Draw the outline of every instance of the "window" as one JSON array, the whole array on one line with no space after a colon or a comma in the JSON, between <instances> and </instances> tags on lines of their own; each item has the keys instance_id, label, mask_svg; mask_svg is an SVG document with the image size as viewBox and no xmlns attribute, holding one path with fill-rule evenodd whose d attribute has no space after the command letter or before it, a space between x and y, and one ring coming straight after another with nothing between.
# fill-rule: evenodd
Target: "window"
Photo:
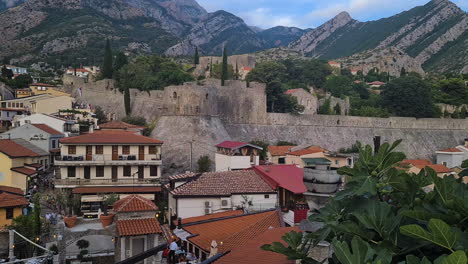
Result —
<instances>
[{"instance_id":1,"label":"window","mask_svg":"<svg viewBox=\"0 0 468 264\"><path fill-rule=\"evenodd\" d=\"M447 162L443 162L443 165L446 166L447 166Z\"/></svg>"},{"instance_id":2,"label":"window","mask_svg":"<svg viewBox=\"0 0 468 264\"><path fill-rule=\"evenodd\" d=\"M103 146L102 145L99 145L95 146L96 155L97 154L103 154Z\"/></svg>"},{"instance_id":3,"label":"window","mask_svg":"<svg viewBox=\"0 0 468 264\"><path fill-rule=\"evenodd\" d=\"M150 176L158 176L158 166L153 166L155 165L151 166L150 167Z\"/></svg>"},{"instance_id":4,"label":"window","mask_svg":"<svg viewBox=\"0 0 468 264\"><path fill-rule=\"evenodd\" d=\"M67 167L67 173L68 177L76 177L76 167L72 166L68 166L70 167Z\"/></svg>"},{"instance_id":5,"label":"window","mask_svg":"<svg viewBox=\"0 0 468 264\"><path fill-rule=\"evenodd\" d=\"M76 154L76 146L68 146L68 153L69 155L73 155Z\"/></svg>"},{"instance_id":6,"label":"window","mask_svg":"<svg viewBox=\"0 0 468 264\"><path fill-rule=\"evenodd\" d=\"M131 166L124 166L123 169L123 176L130 177L131 175Z\"/></svg>"},{"instance_id":7,"label":"window","mask_svg":"<svg viewBox=\"0 0 468 264\"><path fill-rule=\"evenodd\" d=\"M104 166L96 166L96 177L104 177Z\"/></svg>"},{"instance_id":8,"label":"window","mask_svg":"<svg viewBox=\"0 0 468 264\"><path fill-rule=\"evenodd\" d=\"M157 154L157 150L156 146L149 146L149 154Z\"/></svg>"},{"instance_id":9,"label":"window","mask_svg":"<svg viewBox=\"0 0 468 264\"><path fill-rule=\"evenodd\" d=\"M13 219L14 215L14 208L6 208L6 219Z\"/></svg>"},{"instance_id":10,"label":"window","mask_svg":"<svg viewBox=\"0 0 468 264\"><path fill-rule=\"evenodd\" d=\"M268 195L264 195L265 200L266 199L269 199L269 195L267 194Z\"/></svg>"},{"instance_id":11,"label":"window","mask_svg":"<svg viewBox=\"0 0 468 264\"><path fill-rule=\"evenodd\" d=\"M130 154L130 146L122 146L122 153L126 155Z\"/></svg>"},{"instance_id":12,"label":"window","mask_svg":"<svg viewBox=\"0 0 468 264\"><path fill-rule=\"evenodd\" d=\"M339 160L335 160L335 164L338 165L339 165Z\"/></svg>"},{"instance_id":13,"label":"window","mask_svg":"<svg viewBox=\"0 0 468 264\"><path fill-rule=\"evenodd\" d=\"M52 149L55 149L56 147L56 140L52 140Z\"/></svg>"},{"instance_id":14,"label":"window","mask_svg":"<svg viewBox=\"0 0 468 264\"><path fill-rule=\"evenodd\" d=\"M285 163L285 158L278 158L278 164L285 164L286 162Z\"/></svg>"}]
</instances>

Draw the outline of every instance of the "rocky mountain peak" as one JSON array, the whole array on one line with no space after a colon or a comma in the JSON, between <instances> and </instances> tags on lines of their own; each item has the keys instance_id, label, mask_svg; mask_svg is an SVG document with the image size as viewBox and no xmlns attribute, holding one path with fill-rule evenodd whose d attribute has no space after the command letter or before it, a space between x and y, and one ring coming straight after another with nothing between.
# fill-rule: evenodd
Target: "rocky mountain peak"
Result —
<instances>
[{"instance_id":1,"label":"rocky mountain peak","mask_svg":"<svg viewBox=\"0 0 468 264\"><path fill-rule=\"evenodd\" d=\"M335 20L344 21L350 22L349 21L353 20L353 19L349 13L345 11L342 11L331 20L331 21Z\"/></svg>"}]
</instances>

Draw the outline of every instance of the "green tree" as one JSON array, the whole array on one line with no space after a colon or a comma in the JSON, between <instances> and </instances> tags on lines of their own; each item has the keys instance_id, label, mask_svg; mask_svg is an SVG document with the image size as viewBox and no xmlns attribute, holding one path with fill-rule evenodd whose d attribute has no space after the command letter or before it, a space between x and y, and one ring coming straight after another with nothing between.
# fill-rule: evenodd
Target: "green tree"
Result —
<instances>
[{"instance_id":1,"label":"green tree","mask_svg":"<svg viewBox=\"0 0 468 264\"><path fill-rule=\"evenodd\" d=\"M97 106L95 109L94 114L95 112L96 117L98 120L98 125L104 123L108 122L106 114L104 112L100 106Z\"/></svg>"},{"instance_id":2,"label":"green tree","mask_svg":"<svg viewBox=\"0 0 468 264\"><path fill-rule=\"evenodd\" d=\"M21 74L14 79L7 83L13 88L24 88L29 87L29 84L33 83L33 81L32 77L28 74Z\"/></svg>"},{"instance_id":3,"label":"green tree","mask_svg":"<svg viewBox=\"0 0 468 264\"><path fill-rule=\"evenodd\" d=\"M370 106L362 106L361 108L355 109L351 109L351 111L350 115L353 116L373 117L377 117L384 118L389 117L389 113L385 110L381 108Z\"/></svg>"},{"instance_id":4,"label":"green tree","mask_svg":"<svg viewBox=\"0 0 468 264\"><path fill-rule=\"evenodd\" d=\"M286 71L286 67L282 64L274 62L266 62L264 63L260 63L254 68L249 73L246 78L249 82L253 82L253 81L267 84L275 81L280 82L284 81L287 75Z\"/></svg>"},{"instance_id":5,"label":"green tree","mask_svg":"<svg viewBox=\"0 0 468 264\"><path fill-rule=\"evenodd\" d=\"M114 74L119 72L122 67L128 64L128 60L126 55L121 51L119 51L116 55L113 68Z\"/></svg>"},{"instance_id":6,"label":"green tree","mask_svg":"<svg viewBox=\"0 0 468 264\"><path fill-rule=\"evenodd\" d=\"M363 99L369 99L370 95L370 93L368 89L368 87L365 83L361 82L362 83L353 83L352 86L352 91L359 95L360 98Z\"/></svg>"},{"instance_id":7,"label":"green tree","mask_svg":"<svg viewBox=\"0 0 468 264\"><path fill-rule=\"evenodd\" d=\"M331 103L330 99L326 99L322 105L319 108L317 113L323 115L330 115L331 113Z\"/></svg>"},{"instance_id":8,"label":"green tree","mask_svg":"<svg viewBox=\"0 0 468 264\"><path fill-rule=\"evenodd\" d=\"M468 103L468 87L464 80L460 78L452 78L450 79L446 79L438 81L434 86L434 98L435 102L449 104L458 106L464 104Z\"/></svg>"},{"instance_id":9,"label":"green tree","mask_svg":"<svg viewBox=\"0 0 468 264\"><path fill-rule=\"evenodd\" d=\"M223 65L221 64L214 64L212 67L212 73L211 77L213 78L220 79L222 78L222 71ZM233 79L233 78L235 74L232 65L228 65L227 78L228 79Z\"/></svg>"},{"instance_id":10,"label":"green tree","mask_svg":"<svg viewBox=\"0 0 468 264\"><path fill-rule=\"evenodd\" d=\"M277 141L276 146L298 146L296 145L298 144L294 143L287 141Z\"/></svg>"},{"instance_id":11,"label":"green tree","mask_svg":"<svg viewBox=\"0 0 468 264\"><path fill-rule=\"evenodd\" d=\"M265 142L260 140L255 140L248 142L251 144L262 148L263 149L259 151L259 159L262 160L266 160L267 156L268 146L269 146L268 143Z\"/></svg>"},{"instance_id":12,"label":"green tree","mask_svg":"<svg viewBox=\"0 0 468 264\"><path fill-rule=\"evenodd\" d=\"M331 93L333 97L343 97L347 95L349 95L352 90L353 87L351 79L345 76L337 76L333 75L328 78L325 83L324 87L325 91L327 91Z\"/></svg>"},{"instance_id":13,"label":"green tree","mask_svg":"<svg viewBox=\"0 0 468 264\"><path fill-rule=\"evenodd\" d=\"M1 72L1 76L4 78L9 79L11 79L14 75L12 70L7 68L6 65L3 65Z\"/></svg>"},{"instance_id":14,"label":"green tree","mask_svg":"<svg viewBox=\"0 0 468 264\"><path fill-rule=\"evenodd\" d=\"M386 85L382 93L382 104L390 112L398 116L422 118L432 117L435 116L435 107L432 100L432 95L430 85L424 80L411 76L407 76L405 77L401 77L393 80Z\"/></svg>"},{"instance_id":15,"label":"green tree","mask_svg":"<svg viewBox=\"0 0 468 264\"><path fill-rule=\"evenodd\" d=\"M107 38L106 43L104 55L104 60L101 71L102 77L102 78L107 79L111 79L113 76L113 56L109 38L108 40Z\"/></svg>"},{"instance_id":16,"label":"green tree","mask_svg":"<svg viewBox=\"0 0 468 264\"><path fill-rule=\"evenodd\" d=\"M211 171L211 166L212 162L208 156L206 155L204 155L199 158L197 162L198 168L198 172L201 173L207 172Z\"/></svg>"},{"instance_id":17,"label":"green tree","mask_svg":"<svg viewBox=\"0 0 468 264\"><path fill-rule=\"evenodd\" d=\"M334 107L333 110L334 110L334 114L336 115L340 115L341 113L341 108L340 104L337 103Z\"/></svg>"},{"instance_id":18,"label":"green tree","mask_svg":"<svg viewBox=\"0 0 468 264\"><path fill-rule=\"evenodd\" d=\"M228 78L228 60L227 49L227 45L225 45L223 49L223 60L222 64L221 79L221 85L224 86L225 84L225 82Z\"/></svg>"},{"instance_id":19,"label":"green tree","mask_svg":"<svg viewBox=\"0 0 468 264\"><path fill-rule=\"evenodd\" d=\"M407 75L406 70L404 67L402 67L400 73L400 77L406 76Z\"/></svg>"},{"instance_id":20,"label":"green tree","mask_svg":"<svg viewBox=\"0 0 468 264\"><path fill-rule=\"evenodd\" d=\"M142 127L146 127L147 125L146 119L144 117L138 116L127 116L123 118L122 121L126 123Z\"/></svg>"},{"instance_id":21,"label":"green tree","mask_svg":"<svg viewBox=\"0 0 468 264\"><path fill-rule=\"evenodd\" d=\"M468 118L468 113L466 112L468 112L466 107L464 106L463 106L460 111L460 118L463 119Z\"/></svg>"},{"instance_id":22,"label":"green tree","mask_svg":"<svg viewBox=\"0 0 468 264\"><path fill-rule=\"evenodd\" d=\"M198 65L199 63L199 55L198 48L196 45L195 49L194 60L194 65Z\"/></svg>"},{"instance_id":23,"label":"green tree","mask_svg":"<svg viewBox=\"0 0 468 264\"><path fill-rule=\"evenodd\" d=\"M441 178L430 168L426 168L417 174L407 172L399 168L400 162L406 158L403 153L394 151L402 141L398 141L392 144L384 143L376 154L370 145L363 147L359 144L359 157L353 168L345 167L339 169L338 173L346 178L346 188L335 195L325 207L309 217L310 224L316 231L309 233L292 232L282 237L287 246L277 243L262 246L263 249L286 255L290 260L298 260L302 263L320 263L309 257L308 249L323 241L329 242L333 249L333 255L327 262L353 264L374 263L388 264L392 263L407 264L416 264L467 263L466 251L468 247L466 218L468 214L468 186L452 175ZM428 186L433 186L433 191L424 191Z\"/></svg>"}]
</instances>

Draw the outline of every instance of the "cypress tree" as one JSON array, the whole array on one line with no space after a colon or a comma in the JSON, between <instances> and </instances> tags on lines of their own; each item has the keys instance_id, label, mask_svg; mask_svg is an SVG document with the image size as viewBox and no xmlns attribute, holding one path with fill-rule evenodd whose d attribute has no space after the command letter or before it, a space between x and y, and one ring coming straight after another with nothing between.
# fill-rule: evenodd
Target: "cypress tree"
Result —
<instances>
[{"instance_id":1,"label":"cypress tree","mask_svg":"<svg viewBox=\"0 0 468 264\"><path fill-rule=\"evenodd\" d=\"M130 77L127 69L125 67L124 70L124 102L125 112L128 117L131 113L131 101L129 87L129 79Z\"/></svg>"},{"instance_id":2,"label":"cypress tree","mask_svg":"<svg viewBox=\"0 0 468 264\"><path fill-rule=\"evenodd\" d=\"M400 73L400 77L407 76L405 75L407 74L405 69L403 66Z\"/></svg>"},{"instance_id":3,"label":"cypress tree","mask_svg":"<svg viewBox=\"0 0 468 264\"><path fill-rule=\"evenodd\" d=\"M213 63L213 61L211 57L210 66L210 79L212 77Z\"/></svg>"},{"instance_id":4,"label":"cypress tree","mask_svg":"<svg viewBox=\"0 0 468 264\"><path fill-rule=\"evenodd\" d=\"M225 44L223 51L223 59L222 66L221 81L221 85L224 86L228 76L228 64L227 51L227 47Z\"/></svg>"},{"instance_id":5,"label":"cypress tree","mask_svg":"<svg viewBox=\"0 0 468 264\"><path fill-rule=\"evenodd\" d=\"M198 47L195 47L194 63L196 65L200 64L199 63L199 58Z\"/></svg>"},{"instance_id":6,"label":"cypress tree","mask_svg":"<svg viewBox=\"0 0 468 264\"><path fill-rule=\"evenodd\" d=\"M104 60L101 72L102 72L102 77L105 79L111 79L113 76L113 57L109 39L107 39L106 42L104 57Z\"/></svg>"},{"instance_id":7,"label":"cypress tree","mask_svg":"<svg viewBox=\"0 0 468 264\"><path fill-rule=\"evenodd\" d=\"M238 80L239 78L239 71L237 61L236 64L236 68L235 79Z\"/></svg>"}]
</instances>

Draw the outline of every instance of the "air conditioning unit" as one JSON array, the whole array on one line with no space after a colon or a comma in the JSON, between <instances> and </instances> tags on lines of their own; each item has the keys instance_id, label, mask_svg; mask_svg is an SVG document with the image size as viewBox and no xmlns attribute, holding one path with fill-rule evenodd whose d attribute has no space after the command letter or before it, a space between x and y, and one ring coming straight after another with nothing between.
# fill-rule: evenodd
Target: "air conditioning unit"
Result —
<instances>
[{"instance_id":1,"label":"air conditioning unit","mask_svg":"<svg viewBox=\"0 0 468 264\"><path fill-rule=\"evenodd\" d=\"M231 199L229 198L221 198L221 208L226 209L226 208L230 208L231 206Z\"/></svg>"},{"instance_id":2,"label":"air conditioning unit","mask_svg":"<svg viewBox=\"0 0 468 264\"><path fill-rule=\"evenodd\" d=\"M210 201L205 201L205 208L211 208L212 206L212 202Z\"/></svg>"},{"instance_id":3,"label":"air conditioning unit","mask_svg":"<svg viewBox=\"0 0 468 264\"><path fill-rule=\"evenodd\" d=\"M212 213L212 209L210 208L205 208L205 215L207 215Z\"/></svg>"}]
</instances>

